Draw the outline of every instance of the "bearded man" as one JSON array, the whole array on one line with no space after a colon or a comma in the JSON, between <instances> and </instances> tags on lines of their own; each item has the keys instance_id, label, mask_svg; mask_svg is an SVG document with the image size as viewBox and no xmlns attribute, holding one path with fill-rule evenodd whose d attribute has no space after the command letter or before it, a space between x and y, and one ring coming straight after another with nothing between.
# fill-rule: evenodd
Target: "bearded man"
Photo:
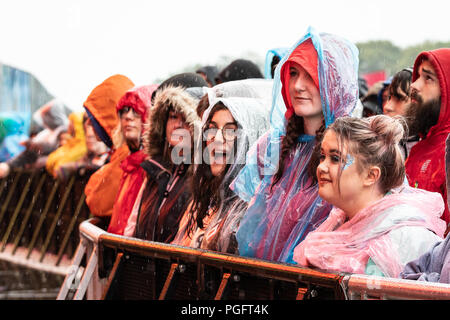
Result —
<instances>
[{"instance_id":1,"label":"bearded man","mask_svg":"<svg viewBox=\"0 0 450 320\"><path fill-rule=\"evenodd\" d=\"M445 142L450 132L450 48L443 48L420 53L415 61L411 87L411 104L408 108L406 115L409 123L410 135L418 134L421 139L417 144L413 146L405 164L408 181L411 186L434 192L439 192L443 197L445 204L445 210L441 217L449 226L450 218L447 200L447 189L445 177Z\"/></svg>"}]
</instances>

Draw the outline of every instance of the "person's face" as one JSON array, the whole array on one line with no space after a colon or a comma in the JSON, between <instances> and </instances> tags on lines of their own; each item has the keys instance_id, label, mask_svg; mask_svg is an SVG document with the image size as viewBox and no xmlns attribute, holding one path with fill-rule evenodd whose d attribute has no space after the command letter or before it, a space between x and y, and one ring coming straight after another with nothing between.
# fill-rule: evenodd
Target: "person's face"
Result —
<instances>
[{"instance_id":1,"label":"person's face","mask_svg":"<svg viewBox=\"0 0 450 320\"><path fill-rule=\"evenodd\" d=\"M226 167L227 163L233 162L233 150L234 144L237 138L237 132L238 128L237 123L228 109L223 109L215 112L209 124L204 133L206 140L207 151L209 155L210 167L213 176L219 176Z\"/></svg>"},{"instance_id":2,"label":"person's face","mask_svg":"<svg viewBox=\"0 0 450 320\"><path fill-rule=\"evenodd\" d=\"M383 113L388 116L392 117L398 115L405 116L407 107L410 103L410 97L404 92L399 88L397 92L397 93L399 97L393 95L389 96L387 101L383 109Z\"/></svg>"},{"instance_id":3,"label":"person's face","mask_svg":"<svg viewBox=\"0 0 450 320\"><path fill-rule=\"evenodd\" d=\"M358 171L356 161L358 160L350 154L347 142L340 146L336 135L332 130L328 130L323 139L320 152L320 163L317 169L316 173L318 181L319 191L320 197L324 200L339 208L347 206L359 196L363 188L363 176Z\"/></svg>"},{"instance_id":4,"label":"person's face","mask_svg":"<svg viewBox=\"0 0 450 320\"><path fill-rule=\"evenodd\" d=\"M95 154L99 154L103 153L107 151L107 147L103 142L98 140L97 138L94 130L90 123L86 123L84 127L85 133L86 146L88 151L89 152Z\"/></svg>"},{"instance_id":5,"label":"person's face","mask_svg":"<svg viewBox=\"0 0 450 320\"><path fill-rule=\"evenodd\" d=\"M176 146L181 143L190 143L191 140L186 138L188 136L190 137L189 129L189 125L185 121L181 114L174 111L170 111L168 119L166 125L166 140L172 147ZM185 140L190 140L186 141Z\"/></svg>"},{"instance_id":6,"label":"person's face","mask_svg":"<svg viewBox=\"0 0 450 320\"><path fill-rule=\"evenodd\" d=\"M292 62L290 66L289 93L291 101L294 111L297 116L301 116L305 118L311 118L322 117L322 112L320 92L319 91L310 75L299 64Z\"/></svg>"},{"instance_id":7,"label":"person's face","mask_svg":"<svg viewBox=\"0 0 450 320\"><path fill-rule=\"evenodd\" d=\"M140 143L143 124L142 125L142 120L140 116L133 108L129 107L125 107L119 111L122 133L127 144L139 145Z\"/></svg>"},{"instance_id":8,"label":"person's face","mask_svg":"<svg viewBox=\"0 0 450 320\"><path fill-rule=\"evenodd\" d=\"M431 64L428 60L424 60L420 65L418 71L418 77L411 85L411 103L425 103L429 102L433 100L437 100L441 95L439 81L435 70Z\"/></svg>"}]
</instances>

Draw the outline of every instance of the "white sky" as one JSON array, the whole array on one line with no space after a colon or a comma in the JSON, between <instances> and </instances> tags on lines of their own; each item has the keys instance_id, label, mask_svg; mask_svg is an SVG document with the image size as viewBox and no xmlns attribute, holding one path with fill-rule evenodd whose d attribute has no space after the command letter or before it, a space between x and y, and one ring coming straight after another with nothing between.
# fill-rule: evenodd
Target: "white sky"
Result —
<instances>
[{"instance_id":1,"label":"white sky","mask_svg":"<svg viewBox=\"0 0 450 320\"><path fill-rule=\"evenodd\" d=\"M162 79L188 65L199 63L204 65L214 63L223 55L238 57L249 51L257 53L263 58L269 49L277 47L289 47L304 35L308 26L312 25L320 31L337 34L353 42L386 39L402 47L430 40L450 41L449 2L444 0L377 0L373 1L355 0L271 0L168 0L164 1L128 0L117 1L107 0L72 1L64 0L0 0L0 62L28 71L38 78L51 93L66 102L70 107L78 109L94 87L113 74L120 73L126 75L137 85L151 84L157 78Z\"/></svg>"}]
</instances>

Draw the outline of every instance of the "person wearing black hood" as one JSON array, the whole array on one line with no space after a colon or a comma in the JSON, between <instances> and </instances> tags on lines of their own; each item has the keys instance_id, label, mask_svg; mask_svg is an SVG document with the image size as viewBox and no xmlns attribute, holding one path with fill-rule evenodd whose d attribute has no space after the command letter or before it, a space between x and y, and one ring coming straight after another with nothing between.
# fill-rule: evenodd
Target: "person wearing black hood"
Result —
<instances>
[{"instance_id":1,"label":"person wearing black hood","mask_svg":"<svg viewBox=\"0 0 450 320\"><path fill-rule=\"evenodd\" d=\"M218 84L230 81L247 79L252 78L264 78L261 72L256 64L249 60L241 59L237 59L232 62L221 71L215 79L217 85Z\"/></svg>"},{"instance_id":2,"label":"person wearing black hood","mask_svg":"<svg viewBox=\"0 0 450 320\"><path fill-rule=\"evenodd\" d=\"M204 66L195 71L197 72L196 73L202 76L207 83L208 85L208 87L212 87L216 85L215 79L217 75L219 72L218 68L215 66Z\"/></svg>"}]
</instances>

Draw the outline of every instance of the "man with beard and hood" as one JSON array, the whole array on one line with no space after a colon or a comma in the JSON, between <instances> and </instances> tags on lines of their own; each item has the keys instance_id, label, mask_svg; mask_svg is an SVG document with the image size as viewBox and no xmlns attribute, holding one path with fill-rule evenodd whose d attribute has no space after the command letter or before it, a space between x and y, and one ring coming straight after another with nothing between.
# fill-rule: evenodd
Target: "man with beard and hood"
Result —
<instances>
[{"instance_id":1,"label":"man with beard and hood","mask_svg":"<svg viewBox=\"0 0 450 320\"><path fill-rule=\"evenodd\" d=\"M318 186L311 168L317 163L320 153L317 149L317 142L323 132L336 118L351 114L357 103L358 97L358 49L351 43L335 35L320 33L310 27L305 35L286 54L276 68L274 81L272 107L270 118L271 127L265 142L260 140L262 147L258 152L264 153L263 170L255 170L255 160L244 167L236 178L232 185L233 191L250 204L241 221L236 235L240 255L284 262L295 263L292 259L293 250L304 238L308 233L318 227L327 217L331 209L331 205L322 200L318 194Z\"/></svg>"},{"instance_id":2,"label":"man with beard and hood","mask_svg":"<svg viewBox=\"0 0 450 320\"><path fill-rule=\"evenodd\" d=\"M114 145L119 149L124 142L128 146L129 154L121 163L122 175L119 190L114 204L113 211L110 223L108 227L108 232L123 235L124 230L138 193L141 187L145 177L145 171L140 165L145 160L146 156L142 147L142 135L144 127L147 122L151 106L151 100L152 94L158 85L147 85L134 88L126 92L119 102L116 108L120 119L120 121L113 134Z\"/></svg>"},{"instance_id":3,"label":"man with beard and hood","mask_svg":"<svg viewBox=\"0 0 450 320\"><path fill-rule=\"evenodd\" d=\"M440 193L443 197L445 205L445 210L441 218L449 225L450 219L449 210L447 202L447 188L445 178L445 142L450 131L450 48L443 48L420 53L415 61L410 92L411 98L411 103L407 110L406 116L409 122L409 128L412 134L418 134L421 140L412 147L405 164L409 184L414 187Z\"/></svg>"},{"instance_id":4,"label":"man with beard and hood","mask_svg":"<svg viewBox=\"0 0 450 320\"><path fill-rule=\"evenodd\" d=\"M125 144L117 149L113 149L112 136L113 130L117 127L119 120L116 109L117 104L122 96L130 89L134 86L133 82L125 76L121 75L113 75L94 88L84 103L84 107L91 123L97 136L113 151L109 162L92 174L85 188L86 202L92 214L96 216L111 216L122 173L120 166L121 161L127 157L129 153L128 146Z\"/></svg>"}]
</instances>

